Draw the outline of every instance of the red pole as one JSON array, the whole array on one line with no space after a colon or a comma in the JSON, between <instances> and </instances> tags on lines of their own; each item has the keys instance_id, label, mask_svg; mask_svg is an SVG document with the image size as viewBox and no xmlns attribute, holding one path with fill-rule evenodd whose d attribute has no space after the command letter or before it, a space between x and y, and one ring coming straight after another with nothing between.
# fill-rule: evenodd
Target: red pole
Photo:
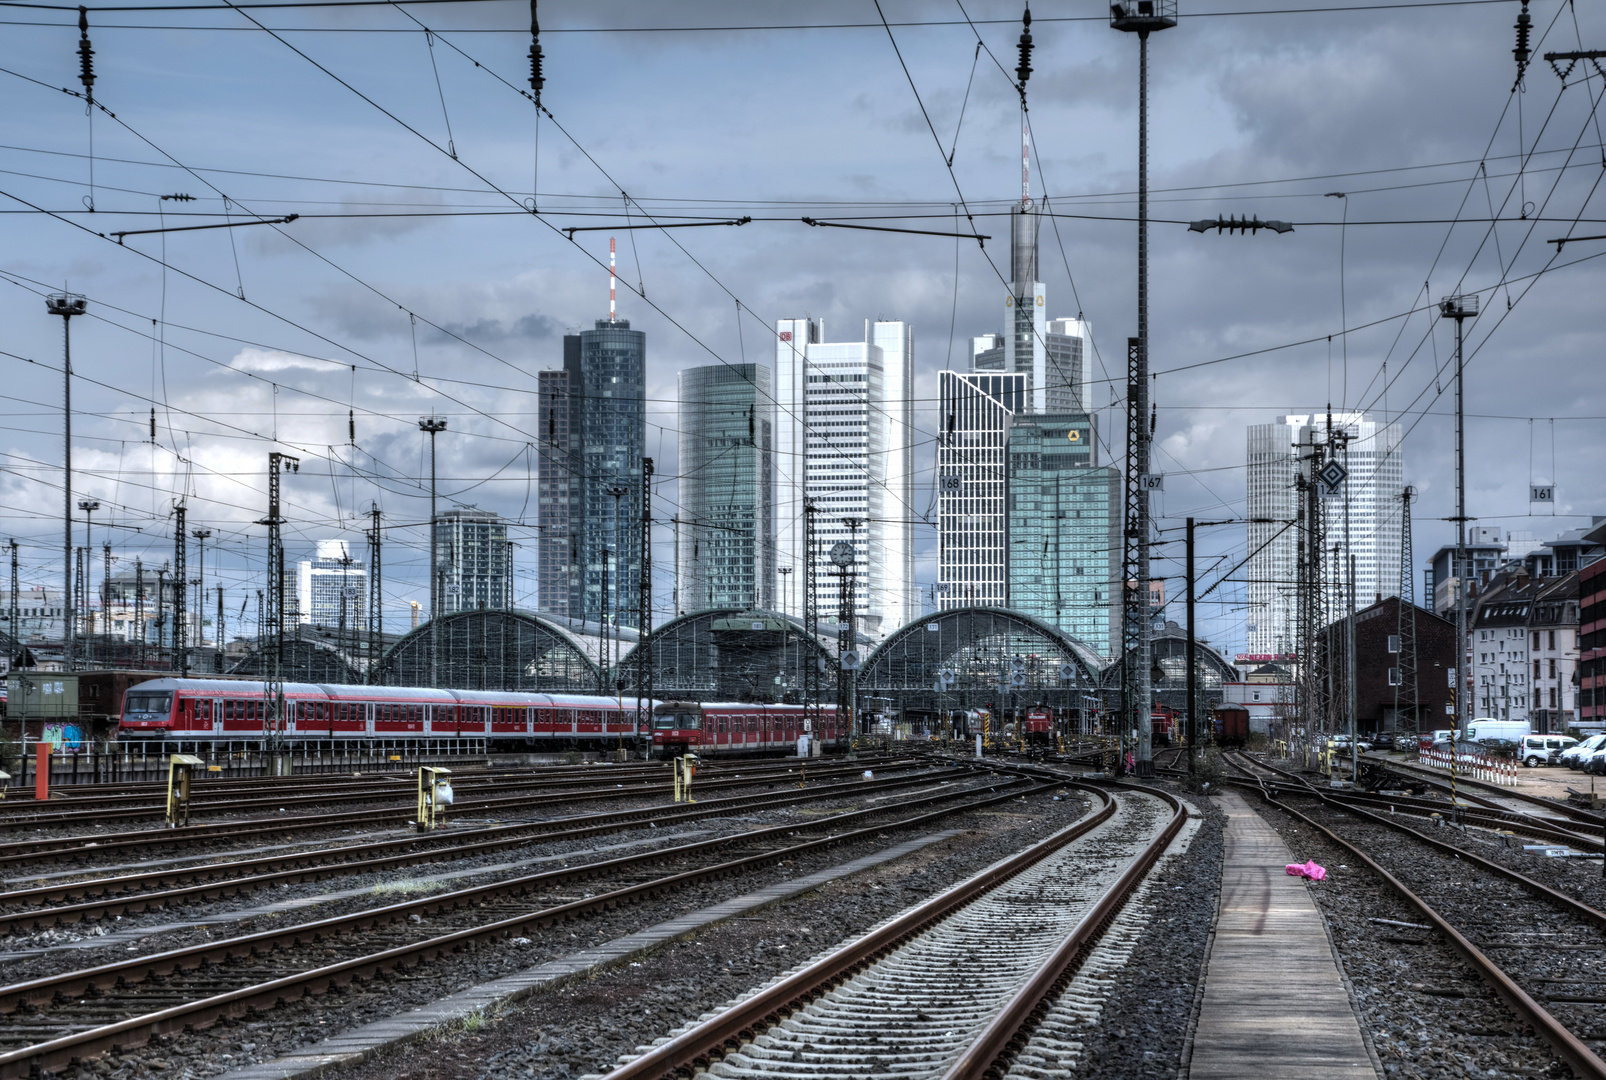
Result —
<instances>
[{"instance_id":1,"label":"red pole","mask_svg":"<svg viewBox=\"0 0 1606 1080\"><path fill-rule=\"evenodd\" d=\"M41 741L36 743L35 786L35 799L42 801L48 801L49 797L50 775L50 760L53 747L52 743Z\"/></svg>"}]
</instances>

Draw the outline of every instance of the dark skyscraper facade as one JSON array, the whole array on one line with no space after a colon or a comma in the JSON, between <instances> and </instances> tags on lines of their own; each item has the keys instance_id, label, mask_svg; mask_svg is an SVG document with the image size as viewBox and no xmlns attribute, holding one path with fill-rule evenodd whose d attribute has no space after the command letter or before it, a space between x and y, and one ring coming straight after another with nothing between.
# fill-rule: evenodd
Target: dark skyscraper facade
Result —
<instances>
[{"instance_id":1,"label":"dark skyscraper facade","mask_svg":"<svg viewBox=\"0 0 1606 1080\"><path fill-rule=\"evenodd\" d=\"M571 598L578 588L578 534L570 531L577 518L579 468L573 453L573 433L578 426L573 414L577 396L570 393L571 377L578 379L579 361L579 336L565 337L565 368L538 372L539 399L538 514L538 607L543 613L569 619Z\"/></svg>"}]
</instances>

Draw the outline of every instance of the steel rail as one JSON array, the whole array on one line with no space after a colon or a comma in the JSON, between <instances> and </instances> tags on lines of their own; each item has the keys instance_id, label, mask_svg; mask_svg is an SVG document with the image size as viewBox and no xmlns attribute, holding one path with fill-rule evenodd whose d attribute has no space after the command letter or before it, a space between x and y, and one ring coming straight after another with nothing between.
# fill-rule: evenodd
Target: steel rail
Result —
<instances>
[{"instance_id":1,"label":"steel rail","mask_svg":"<svg viewBox=\"0 0 1606 1080\"><path fill-rule=\"evenodd\" d=\"M1600 830L1606 823L1606 816L1525 792L1458 775L1456 781L1457 788L1472 788L1490 795L1481 797L1479 801L1491 802L1493 797L1510 798L1543 808L1578 823ZM1379 758L1376 764L1417 781L1427 781L1442 789L1447 786L1445 774L1408 762L1397 762Z\"/></svg>"},{"instance_id":2,"label":"steel rail","mask_svg":"<svg viewBox=\"0 0 1606 1080\"><path fill-rule=\"evenodd\" d=\"M1449 943L1485 980L1516 1014L1533 1028L1573 1070L1576 1077L1606 1080L1606 1062L1520 987L1509 975L1425 901L1358 847L1303 813L1273 798L1263 789L1262 798L1316 829L1368 867L1409 904L1418 910Z\"/></svg>"},{"instance_id":3,"label":"steel rail","mask_svg":"<svg viewBox=\"0 0 1606 1080\"><path fill-rule=\"evenodd\" d=\"M504 894L519 894L761 839L796 835L891 811L909 810L980 794L984 789L979 787L940 793L846 814L821 822L777 826L590 863L583 863L290 926L118 961L88 969L48 976L0 988L0 1013L10 1013L23 1006L41 1006L60 996L69 998L92 988L104 989L133 983L208 962L253 955L266 947L320 940L329 935L402 920L412 914L434 914ZM1024 790L1015 782L985 789L1001 795L936 812L940 816L1042 790L1043 786ZM885 830L905 827L901 821L875 827Z\"/></svg>"},{"instance_id":4,"label":"steel rail","mask_svg":"<svg viewBox=\"0 0 1606 1080\"><path fill-rule=\"evenodd\" d=\"M334 854L364 854L387 848L403 848L399 854L328 863L315 861L320 851L306 851L222 866L290 864L290 868L152 891L126 891L53 907L26 907L0 914L0 933L44 927L96 916L128 914L199 899L212 899L282 883L310 881L467 857L538 842L564 841L617 831L635 822L676 823L729 813L733 809L772 808L861 793L920 785L941 777L925 774L894 780L861 782L766 797L740 796L683 807L673 804L524 825L495 827L495 831L513 831L515 835L463 845L418 850L410 839L335 849ZM0 901L20 904L75 887L71 884L0 894ZM204 873L212 867L204 865L149 875L164 878L177 874ZM82 885L147 880L146 874L124 878L74 883ZM553 829L553 825L567 823L572 827Z\"/></svg>"},{"instance_id":5,"label":"steel rail","mask_svg":"<svg viewBox=\"0 0 1606 1080\"><path fill-rule=\"evenodd\" d=\"M105 809L78 809L52 813L27 812L0 820L0 824L43 825L87 821L160 817L165 813L165 802ZM550 792L539 795L504 795L461 800L456 805L455 813L471 810L486 810L575 800L586 795L596 799L630 797L634 789L621 788L607 789L599 792L578 788L569 792ZM313 795L233 800L215 806L208 801L192 802L192 812L217 808L227 812L233 809L289 805L305 806L344 802L367 802L382 801L381 796L346 798ZM730 778L711 779L700 785L703 789L748 786L753 782L734 776ZM391 790L385 797L412 800L413 793L404 783ZM391 812L404 817L411 817L411 805L406 808L392 808ZM575 784L584 783L583 778L576 778Z\"/></svg>"},{"instance_id":6,"label":"steel rail","mask_svg":"<svg viewBox=\"0 0 1606 1080\"><path fill-rule=\"evenodd\" d=\"M59 838L40 838L0 843L0 866L20 862L31 865L46 859L53 861L76 860L113 851L173 846L198 839L210 840L231 839L265 833L292 833L298 829L332 827L347 824L373 825L388 820L411 820L413 810L396 808L392 812L368 809L337 813L244 819L192 824L177 830L165 827ZM860 774L862 763L840 768L827 767L815 771L816 778ZM785 774L777 772L773 779L766 774L752 778L752 785L782 782ZM653 786L666 784L664 778L656 777ZM901 770L909 766L896 764L890 767ZM589 800L577 797L576 803Z\"/></svg>"},{"instance_id":7,"label":"steel rail","mask_svg":"<svg viewBox=\"0 0 1606 1080\"><path fill-rule=\"evenodd\" d=\"M661 1080L694 1072L771 1026L938 923L956 911L1111 819L1116 811L1116 801L1101 789L1061 778L1058 784L1077 787L1105 801L1098 812L939 894L745 1000L607 1073L604 1080Z\"/></svg>"},{"instance_id":8,"label":"steel rail","mask_svg":"<svg viewBox=\"0 0 1606 1080\"><path fill-rule=\"evenodd\" d=\"M1173 807L1173 817L1081 920L1055 952L1005 1005L958 1060L944 1073L943 1080L974 1080L986 1076L1004 1076L1008 1067L999 1068L1001 1058L1013 1058L1025 1045L1029 1034L1068 984L1081 956L1110 922L1178 834L1186 821L1187 811L1181 800L1170 793L1147 787L1120 784L1120 788L1156 796Z\"/></svg>"},{"instance_id":9,"label":"steel rail","mask_svg":"<svg viewBox=\"0 0 1606 1080\"><path fill-rule=\"evenodd\" d=\"M0 1054L0 1080L27 1077L38 1071L48 1071L113 1050L140 1046L154 1036L185 1029L204 1029L217 1020L271 1007L410 964L417 964L476 945L488 939L505 938L561 922L586 912L605 910L673 888L738 873L777 858L867 838L894 829L912 828L958 813L1015 800L1022 793L1014 790L991 798L926 813L894 823L875 825L632 885L584 899L520 915L191 1002ZM310 925L275 932L278 937L291 937L314 926ZM1037 793L1065 785L1042 783L1027 793Z\"/></svg>"}]
</instances>

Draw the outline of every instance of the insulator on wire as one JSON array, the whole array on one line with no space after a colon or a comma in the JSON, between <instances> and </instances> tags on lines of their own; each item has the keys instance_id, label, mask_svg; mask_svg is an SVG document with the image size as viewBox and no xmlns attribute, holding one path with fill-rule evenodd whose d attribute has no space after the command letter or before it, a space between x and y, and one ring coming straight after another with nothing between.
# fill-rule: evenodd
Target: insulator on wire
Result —
<instances>
[{"instance_id":1,"label":"insulator on wire","mask_svg":"<svg viewBox=\"0 0 1606 1080\"><path fill-rule=\"evenodd\" d=\"M1517 81L1521 81L1531 57L1530 40L1532 21L1528 11L1529 0L1522 0L1522 8L1515 24L1516 36L1516 45L1513 52L1517 65Z\"/></svg>"},{"instance_id":2,"label":"insulator on wire","mask_svg":"<svg viewBox=\"0 0 1606 1080\"><path fill-rule=\"evenodd\" d=\"M153 407L150 410L150 415L149 419L150 425L150 439L153 444L157 441L157 425L155 411Z\"/></svg>"},{"instance_id":3,"label":"insulator on wire","mask_svg":"<svg viewBox=\"0 0 1606 1080\"><path fill-rule=\"evenodd\" d=\"M532 42L528 54L530 62L530 82L535 102L539 107L544 83L542 67L544 56L539 40L539 27L537 15L537 0L530 0Z\"/></svg>"},{"instance_id":4,"label":"insulator on wire","mask_svg":"<svg viewBox=\"0 0 1606 1080\"><path fill-rule=\"evenodd\" d=\"M92 58L94 54L87 32L88 28L87 7L79 6L79 25L81 37L78 49L81 65L80 79L89 100L93 100L92 88L95 81Z\"/></svg>"},{"instance_id":5,"label":"insulator on wire","mask_svg":"<svg viewBox=\"0 0 1606 1080\"><path fill-rule=\"evenodd\" d=\"M353 446L355 443L355 431L354 410L348 410L348 433L349 441Z\"/></svg>"},{"instance_id":6,"label":"insulator on wire","mask_svg":"<svg viewBox=\"0 0 1606 1080\"><path fill-rule=\"evenodd\" d=\"M1032 71L1030 59L1033 48L1033 41L1030 31L1031 17L1028 5L1023 16L1023 32L1020 37L1018 46L1019 50L1019 61L1016 71L1019 91L1024 95L1027 82Z\"/></svg>"}]
</instances>

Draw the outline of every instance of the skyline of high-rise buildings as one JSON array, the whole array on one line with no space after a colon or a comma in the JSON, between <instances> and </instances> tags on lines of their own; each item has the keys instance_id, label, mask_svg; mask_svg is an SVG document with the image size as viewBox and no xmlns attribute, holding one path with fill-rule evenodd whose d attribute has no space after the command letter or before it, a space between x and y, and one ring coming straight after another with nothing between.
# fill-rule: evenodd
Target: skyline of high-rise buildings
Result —
<instances>
[{"instance_id":1,"label":"skyline of high-rise buildings","mask_svg":"<svg viewBox=\"0 0 1606 1080\"><path fill-rule=\"evenodd\" d=\"M496 513L469 506L456 506L437 515L434 533L437 546L435 563L439 581L442 616L477 610L508 609L512 607L514 575L512 549L507 533L507 522Z\"/></svg>"},{"instance_id":2,"label":"skyline of high-rise buildings","mask_svg":"<svg viewBox=\"0 0 1606 1080\"><path fill-rule=\"evenodd\" d=\"M367 600L368 578L366 565L343 539L317 540L312 559L297 562L296 590L298 619L302 623L336 628L343 623L349 628L365 627L367 623Z\"/></svg>"}]
</instances>

